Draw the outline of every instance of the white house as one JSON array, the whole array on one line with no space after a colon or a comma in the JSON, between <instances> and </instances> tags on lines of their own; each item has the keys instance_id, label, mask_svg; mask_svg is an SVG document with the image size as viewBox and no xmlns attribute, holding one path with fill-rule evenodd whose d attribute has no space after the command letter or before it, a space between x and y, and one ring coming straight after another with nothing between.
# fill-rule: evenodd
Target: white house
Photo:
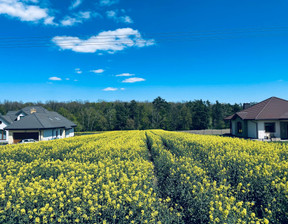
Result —
<instances>
[{"instance_id":1,"label":"white house","mask_svg":"<svg viewBox=\"0 0 288 224\"><path fill-rule=\"evenodd\" d=\"M288 139L288 101L276 97L272 97L248 108L234 114L224 119L226 120L230 120L230 124L231 134L235 136L240 137L256 139L268 139L275 138L284 139Z\"/></svg>"},{"instance_id":2,"label":"white house","mask_svg":"<svg viewBox=\"0 0 288 224\"><path fill-rule=\"evenodd\" d=\"M5 115L0 115L0 142L6 142L10 144L19 142L23 139L33 139L37 141L52 140L50 139L71 137L74 136L74 129L77 125L66 118L56 112L51 112L40 106L32 106L30 107L26 107L18 111L10 111Z\"/></svg>"}]
</instances>

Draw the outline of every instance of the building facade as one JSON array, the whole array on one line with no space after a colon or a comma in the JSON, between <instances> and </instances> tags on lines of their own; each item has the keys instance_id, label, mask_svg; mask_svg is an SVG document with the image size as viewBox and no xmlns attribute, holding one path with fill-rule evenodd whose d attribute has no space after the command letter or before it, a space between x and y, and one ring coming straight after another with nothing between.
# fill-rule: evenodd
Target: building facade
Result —
<instances>
[{"instance_id":1,"label":"building facade","mask_svg":"<svg viewBox=\"0 0 288 224\"><path fill-rule=\"evenodd\" d=\"M33 139L37 141L42 141L56 139L61 138L74 137L74 132L75 124L66 118L56 112L49 111L42 107L38 106L33 106L31 107L26 107L18 111L10 111L5 115L0 115L0 142L3 142L11 144L13 143L17 143L24 139Z\"/></svg>"},{"instance_id":2,"label":"building facade","mask_svg":"<svg viewBox=\"0 0 288 224\"><path fill-rule=\"evenodd\" d=\"M257 139L288 139L288 101L276 97L272 97L248 108L234 114L224 119L230 121L231 135L239 137Z\"/></svg>"}]
</instances>

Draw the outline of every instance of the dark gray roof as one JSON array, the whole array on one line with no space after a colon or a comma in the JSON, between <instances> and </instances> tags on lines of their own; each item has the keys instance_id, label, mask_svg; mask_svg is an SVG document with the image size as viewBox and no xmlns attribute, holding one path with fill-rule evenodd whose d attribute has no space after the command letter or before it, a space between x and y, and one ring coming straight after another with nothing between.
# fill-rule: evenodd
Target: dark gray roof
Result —
<instances>
[{"instance_id":1,"label":"dark gray roof","mask_svg":"<svg viewBox=\"0 0 288 224\"><path fill-rule=\"evenodd\" d=\"M8 111L6 115L4 115L10 118L8 119L12 121L10 123L14 121L17 117L17 115L16 115L18 111Z\"/></svg>"},{"instance_id":2,"label":"dark gray roof","mask_svg":"<svg viewBox=\"0 0 288 224\"><path fill-rule=\"evenodd\" d=\"M13 121L10 116L5 115L1 115L0 118L1 118L7 122L9 124L11 124Z\"/></svg>"},{"instance_id":3,"label":"dark gray roof","mask_svg":"<svg viewBox=\"0 0 288 224\"><path fill-rule=\"evenodd\" d=\"M34 114L32 114L32 115L21 118L19 121L16 121L6 127L5 130L30 130L41 129L45 128L43 126L38 120Z\"/></svg>"},{"instance_id":4,"label":"dark gray roof","mask_svg":"<svg viewBox=\"0 0 288 224\"><path fill-rule=\"evenodd\" d=\"M31 114L31 111L34 111L36 113L45 113L50 112L44 108L40 106L28 106L24 108L18 111L17 111L16 115L18 115L22 113L25 113L27 115Z\"/></svg>"},{"instance_id":5,"label":"dark gray roof","mask_svg":"<svg viewBox=\"0 0 288 224\"><path fill-rule=\"evenodd\" d=\"M288 119L288 101L275 97L271 97L257 104L256 104L249 108L236 113L224 119L229 120L236 118L238 115L241 119L246 120L268 120L275 119L279 120L284 119Z\"/></svg>"},{"instance_id":6,"label":"dark gray roof","mask_svg":"<svg viewBox=\"0 0 288 224\"><path fill-rule=\"evenodd\" d=\"M68 129L74 127L76 127L76 124L75 124L66 118L62 116L56 112L51 112L46 110L42 113L37 112L30 114L30 113L23 117L19 120L14 122L6 127L5 129L8 130L28 130L43 129L60 128L64 128Z\"/></svg>"},{"instance_id":7,"label":"dark gray roof","mask_svg":"<svg viewBox=\"0 0 288 224\"><path fill-rule=\"evenodd\" d=\"M16 116L16 113L19 111L8 111L6 115L12 116L10 115Z\"/></svg>"}]
</instances>

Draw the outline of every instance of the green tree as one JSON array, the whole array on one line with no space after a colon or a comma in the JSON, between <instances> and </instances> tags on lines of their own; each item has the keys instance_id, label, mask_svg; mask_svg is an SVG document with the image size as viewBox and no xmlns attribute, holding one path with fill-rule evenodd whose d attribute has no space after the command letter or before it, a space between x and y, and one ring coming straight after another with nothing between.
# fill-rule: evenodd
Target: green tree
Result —
<instances>
[{"instance_id":1,"label":"green tree","mask_svg":"<svg viewBox=\"0 0 288 224\"><path fill-rule=\"evenodd\" d=\"M215 102L217 103L212 106L212 127L218 129L220 129L225 128L224 117L224 113L222 104L221 104L217 101Z\"/></svg>"},{"instance_id":2,"label":"green tree","mask_svg":"<svg viewBox=\"0 0 288 224\"><path fill-rule=\"evenodd\" d=\"M160 97L158 97L151 103L153 104L152 119L152 126L153 128L162 129L166 129L168 125L167 122L168 121L169 105L165 100Z\"/></svg>"},{"instance_id":3,"label":"green tree","mask_svg":"<svg viewBox=\"0 0 288 224\"><path fill-rule=\"evenodd\" d=\"M201 100L195 100L192 104L192 129L197 130L207 129L209 126L209 109L207 105L208 104Z\"/></svg>"}]
</instances>

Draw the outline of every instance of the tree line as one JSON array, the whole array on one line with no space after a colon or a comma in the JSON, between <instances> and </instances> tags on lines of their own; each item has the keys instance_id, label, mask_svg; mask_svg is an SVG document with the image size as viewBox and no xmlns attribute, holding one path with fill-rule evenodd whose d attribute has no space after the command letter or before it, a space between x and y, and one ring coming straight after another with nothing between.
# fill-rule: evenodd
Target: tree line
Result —
<instances>
[{"instance_id":1,"label":"tree line","mask_svg":"<svg viewBox=\"0 0 288 224\"><path fill-rule=\"evenodd\" d=\"M208 101L198 100L183 102L169 102L158 96L153 102L138 102L134 100L127 102L118 101L112 102L86 102L78 101L64 102L48 101L45 103L40 102L36 103L29 103L6 101L0 103L0 113L4 115L9 111L19 110L27 106L42 106L49 110L55 111L77 124L76 131L97 131L120 130L134 130L153 129L176 130L191 130L214 129L229 128L229 123L225 123L223 119L228 116L241 110L243 105L239 104L219 103L217 100L215 104Z\"/></svg>"}]
</instances>

